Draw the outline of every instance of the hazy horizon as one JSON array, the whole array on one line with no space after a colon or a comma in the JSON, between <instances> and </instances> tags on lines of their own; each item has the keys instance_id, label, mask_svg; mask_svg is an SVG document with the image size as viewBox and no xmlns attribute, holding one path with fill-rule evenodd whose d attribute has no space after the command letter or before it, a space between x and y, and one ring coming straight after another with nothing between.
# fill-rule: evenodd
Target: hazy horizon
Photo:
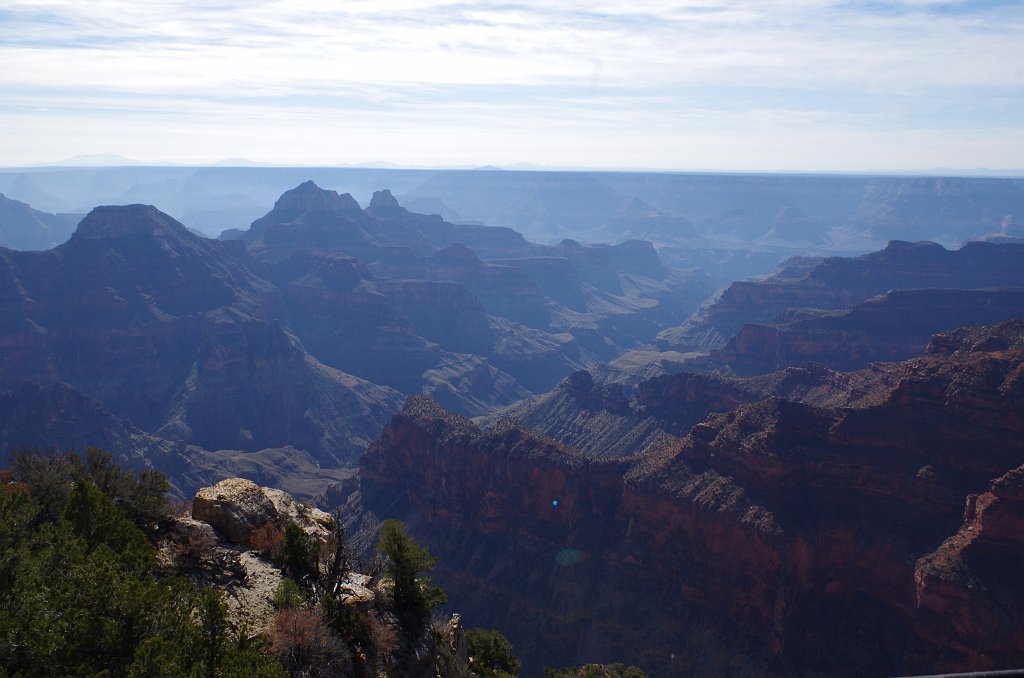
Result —
<instances>
[{"instance_id":1,"label":"hazy horizon","mask_svg":"<svg viewBox=\"0 0 1024 678\"><path fill-rule=\"evenodd\" d=\"M527 163L515 163L503 166L491 165L401 165L386 161L351 164L283 164L254 162L244 158L231 158L205 163L173 162L147 162L110 154L101 154L93 156L77 156L55 161L18 165L0 166L0 170L21 171L60 169L100 170L110 168L194 168L285 169L308 169L312 170L331 169L415 171L476 171L606 173L693 174L779 175L870 176L913 177L1012 178L1024 177L1024 168L1012 167L1003 169L950 167L840 170L820 169L726 169L682 168L670 169L635 167L558 166Z\"/></svg>"},{"instance_id":2,"label":"hazy horizon","mask_svg":"<svg viewBox=\"0 0 1024 678\"><path fill-rule=\"evenodd\" d=\"M1019 173L1024 155L1024 62L1018 43L1024 31L1024 5L998 0L909 0L868 2L827 0L647 2L637 10L606 2L448 4L424 1L313 3L168 2L151 5L104 0L86 4L11 0L0 12L0 88L0 165L10 167L57 163L78 156L113 154L146 164L202 165L240 157L258 165L315 166L477 167L662 171L882 173Z\"/></svg>"}]
</instances>

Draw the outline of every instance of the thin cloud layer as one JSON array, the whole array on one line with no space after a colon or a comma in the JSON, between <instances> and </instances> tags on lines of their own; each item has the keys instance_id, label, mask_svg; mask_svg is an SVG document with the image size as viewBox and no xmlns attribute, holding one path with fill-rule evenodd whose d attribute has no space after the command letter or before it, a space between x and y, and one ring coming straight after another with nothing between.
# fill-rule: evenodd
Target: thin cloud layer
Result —
<instances>
[{"instance_id":1,"label":"thin cloud layer","mask_svg":"<svg viewBox=\"0 0 1024 678\"><path fill-rule=\"evenodd\" d=\"M32 163L74 155L112 152L153 161L204 162L237 155L268 162L345 164L384 159L398 164L441 165L530 162L577 166L734 169L893 169L937 166L1018 168L1024 147L1019 120L1024 118L1024 12L1018 2L973 1L827 2L823 0L648 2L638 8L610 2L511 3L351 2L62 2L9 0L0 11L0 164Z\"/></svg>"}]
</instances>

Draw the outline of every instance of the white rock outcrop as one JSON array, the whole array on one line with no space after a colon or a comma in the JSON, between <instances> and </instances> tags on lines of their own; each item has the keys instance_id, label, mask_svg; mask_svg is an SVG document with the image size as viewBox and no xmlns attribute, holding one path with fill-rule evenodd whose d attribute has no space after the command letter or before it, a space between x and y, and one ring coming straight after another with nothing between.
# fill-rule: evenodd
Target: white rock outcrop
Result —
<instances>
[{"instance_id":1,"label":"white rock outcrop","mask_svg":"<svg viewBox=\"0 0 1024 678\"><path fill-rule=\"evenodd\" d=\"M331 518L328 514L318 509L296 502L288 493L275 489L262 487L251 481L239 477L222 480L214 486L199 489L193 501L192 517L212 526L231 542L241 544L247 543L255 531L269 522L283 530L289 522L293 522L313 537L325 542L330 533Z\"/></svg>"}]
</instances>

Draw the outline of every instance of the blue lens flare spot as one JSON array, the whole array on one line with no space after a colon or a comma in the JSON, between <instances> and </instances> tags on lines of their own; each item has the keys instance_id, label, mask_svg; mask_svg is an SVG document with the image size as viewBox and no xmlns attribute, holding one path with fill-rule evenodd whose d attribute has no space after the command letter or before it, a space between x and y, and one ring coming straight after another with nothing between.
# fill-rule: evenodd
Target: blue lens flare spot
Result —
<instances>
[{"instance_id":1,"label":"blue lens flare spot","mask_svg":"<svg viewBox=\"0 0 1024 678\"><path fill-rule=\"evenodd\" d=\"M552 506L556 508L557 508L559 504L558 500L553 500L552 502Z\"/></svg>"}]
</instances>

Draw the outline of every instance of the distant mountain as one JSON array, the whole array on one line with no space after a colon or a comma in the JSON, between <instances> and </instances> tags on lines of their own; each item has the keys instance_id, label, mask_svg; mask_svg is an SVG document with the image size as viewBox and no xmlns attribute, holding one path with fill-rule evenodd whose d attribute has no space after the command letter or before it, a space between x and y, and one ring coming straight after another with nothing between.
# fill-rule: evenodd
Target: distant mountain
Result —
<instances>
[{"instance_id":1,"label":"distant mountain","mask_svg":"<svg viewBox=\"0 0 1024 678\"><path fill-rule=\"evenodd\" d=\"M995 244L983 242L971 242L956 250L947 250L936 243L892 241L885 249L855 258L835 257L818 260L799 259L782 266L777 273L763 280L735 282L680 326L661 331L655 341L661 348L682 351L720 349L746 324L770 324L789 309L844 310L890 290L926 288L967 289L1002 287L1024 287L1024 246L1017 244Z\"/></svg>"},{"instance_id":2,"label":"distant mountain","mask_svg":"<svg viewBox=\"0 0 1024 678\"><path fill-rule=\"evenodd\" d=\"M333 469L350 465L398 406L404 394L426 393L465 415L480 416L554 386L563 376L650 340L657 331L689 314L712 288L704 276L665 268L651 244L635 240L610 247L566 241L556 246L535 245L511 229L454 225L438 217L408 212L387 190L376 192L366 211L351 197L305 182L281 195L273 209L235 239L207 240L157 208L139 204L93 208L65 243L41 253L0 249L0 391L7 391L9 411L26 412L27 402L37 402L39 419L13 419L5 435L7 444L93 444L67 429L46 428L47 415L80 420L92 411L97 424L81 431L110 444L126 464L160 463L182 489L213 479L216 473L257 475L306 494ZM45 398L24 389L26 383L45 389L63 383L76 397L54 392ZM297 460L286 475L272 471L284 448ZM455 238L474 244L500 260L486 261Z\"/></svg>"},{"instance_id":3,"label":"distant mountain","mask_svg":"<svg viewBox=\"0 0 1024 678\"><path fill-rule=\"evenodd\" d=\"M43 250L51 248L66 241L82 216L73 214L53 214L36 210L26 203L10 199L0 192L0 246L21 250Z\"/></svg>"},{"instance_id":4,"label":"distant mountain","mask_svg":"<svg viewBox=\"0 0 1024 678\"><path fill-rule=\"evenodd\" d=\"M373 231L374 220L362 211L360 206L351 195L321 189L310 180L281 195L270 212L253 222L248 230L241 233L240 237L255 255L269 261L279 260L296 251L311 250L324 252L339 251L361 259L374 258L382 245Z\"/></svg>"},{"instance_id":5,"label":"distant mountain","mask_svg":"<svg viewBox=\"0 0 1024 678\"><path fill-rule=\"evenodd\" d=\"M45 164L49 166L64 167L96 167L111 166L115 167L126 166L146 166L151 164L143 161L131 159L120 155L106 153L108 154L94 154L78 155L49 163Z\"/></svg>"},{"instance_id":6,"label":"distant mountain","mask_svg":"<svg viewBox=\"0 0 1024 678\"><path fill-rule=\"evenodd\" d=\"M0 346L0 388L13 389L28 381L42 383L63 382L96 399L111 413L161 437L212 449L252 450L293 445L329 465L347 464L376 433L399 402L399 394L316 362L281 325L282 300L274 285L250 271L251 262L240 243L211 241L191 234L183 225L150 206L98 207L83 220L69 242L46 252L0 251Z\"/></svg>"},{"instance_id":7,"label":"distant mountain","mask_svg":"<svg viewBox=\"0 0 1024 678\"><path fill-rule=\"evenodd\" d=\"M950 245L1000 228L1008 220L1018 231L1024 202L1024 179L990 178L754 174L740 175L687 173L669 174L609 173L603 180L613 190L638 197L663 212L688 218L700 234L735 235L750 242L762 238L772 241L811 244L828 242L840 249L848 243L883 243L889 240L937 240Z\"/></svg>"},{"instance_id":8,"label":"distant mountain","mask_svg":"<svg viewBox=\"0 0 1024 678\"><path fill-rule=\"evenodd\" d=\"M86 211L96 204L149 203L206 234L241 229L268 211L281 193L305 180L352 195L365 207L374 191L386 185L413 211L442 214L447 221L513 228L531 240L545 244L568 238L582 241L616 243L629 238L650 240L660 249L663 261L677 267L702 267L723 283L766 273L787 256L795 254L849 255L877 249L890 240L933 240L949 246L990 233L1020 237L1024 201L1024 179L988 177L890 176L562 171L424 170L353 167L331 168L260 167L73 167L0 170L0 192L49 212ZM484 259L494 258L478 244L460 238L453 240L471 246Z\"/></svg>"},{"instance_id":9,"label":"distant mountain","mask_svg":"<svg viewBox=\"0 0 1024 678\"><path fill-rule=\"evenodd\" d=\"M813 361L837 369L858 369L872 362L904 360L922 351L932 334L951 329L962 323L987 324L1014 318L1024 318L1024 287L968 290L933 288L926 289L894 290L856 305L851 310L835 313L793 312L791 318L783 314L769 325L747 324L720 350L713 350L708 359L683 360L682 366L701 365L703 369L719 367L734 374L763 374L790 366L801 366Z\"/></svg>"},{"instance_id":10,"label":"distant mountain","mask_svg":"<svg viewBox=\"0 0 1024 678\"><path fill-rule=\"evenodd\" d=\"M373 191L385 184L401 191L420 183L429 172L421 170L392 170L356 168L258 167L220 166L192 167L170 166L145 167L132 166L110 166L106 167L54 167L0 170L0 191L9 197L30 203L38 209L54 212L87 212L97 204L151 203L189 226L208 234L217 234L228 228L245 228L255 219L266 213L283 192L310 178L325 186L343 187L361 200L368 200Z\"/></svg>"},{"instance_id":11,"label":"distant mountain","mask_svg":"<svg viewBox=\"0 0 1024 678\"><path fill-rule=\"evenodd\" d=\"M493 258L491 250L497 248L502 255L523 254L534 251L534 246L513 229L482 226L460 226L446 222L440 216L416 214L402 207L389 190L375 191L365 212L351 195L323 189L310 180L281 195L270 212L253 222L248 230L230 234L247 242L255 255L268 260L279 259L292 252L304 249L344 253L370 263L388 253L383 248L404 248L422 256L454 243L467 245L486 258Z\"/></svg>"},{"instance_id":12,"label":"distant mountain","mask_svg":"<svg viewBox=\"0 0 1024 678\"><path fill-rule=\"evenodd\" d=\"M713 289L705 276L697 273L673 271L663 265L650 242L630 241L616 246L584 245L569 240L555 246L536 245L512 229L455 225L435 216L411 213L387 190L377 191L364 211L350 195L322 189L308 181L283 194L269 213L253 223L250 229L223 236L240 238L284 292L293 330L320 361L411 394L426 388L449 393L448 404L463 388L439 387L435 380L446 374L466 387L471 364L473 392L460 412L484 415L488 409L554 386L566 374L646 342L660 329L686 316ZM466 361L465 355L479 355L485 362Z\"/></svg>"},{"instance_id":13,"label":"distant mountain","mask_svg":"<svg viewBox=\"0 0 1024 678\"><path fill-rule=\"evenodd\" d=\"M441 200L465 218L497 226L510 226L541 242L564 237L583 240L613 242L629 237L643 237L657 233L670 241L694 236L693 226L681 214L667 215L631 194L623 194L608 186L604 173L477 170L468 172L438 172L407 195L413 198L433 198Z\"/></svg>"}]
</instances>

